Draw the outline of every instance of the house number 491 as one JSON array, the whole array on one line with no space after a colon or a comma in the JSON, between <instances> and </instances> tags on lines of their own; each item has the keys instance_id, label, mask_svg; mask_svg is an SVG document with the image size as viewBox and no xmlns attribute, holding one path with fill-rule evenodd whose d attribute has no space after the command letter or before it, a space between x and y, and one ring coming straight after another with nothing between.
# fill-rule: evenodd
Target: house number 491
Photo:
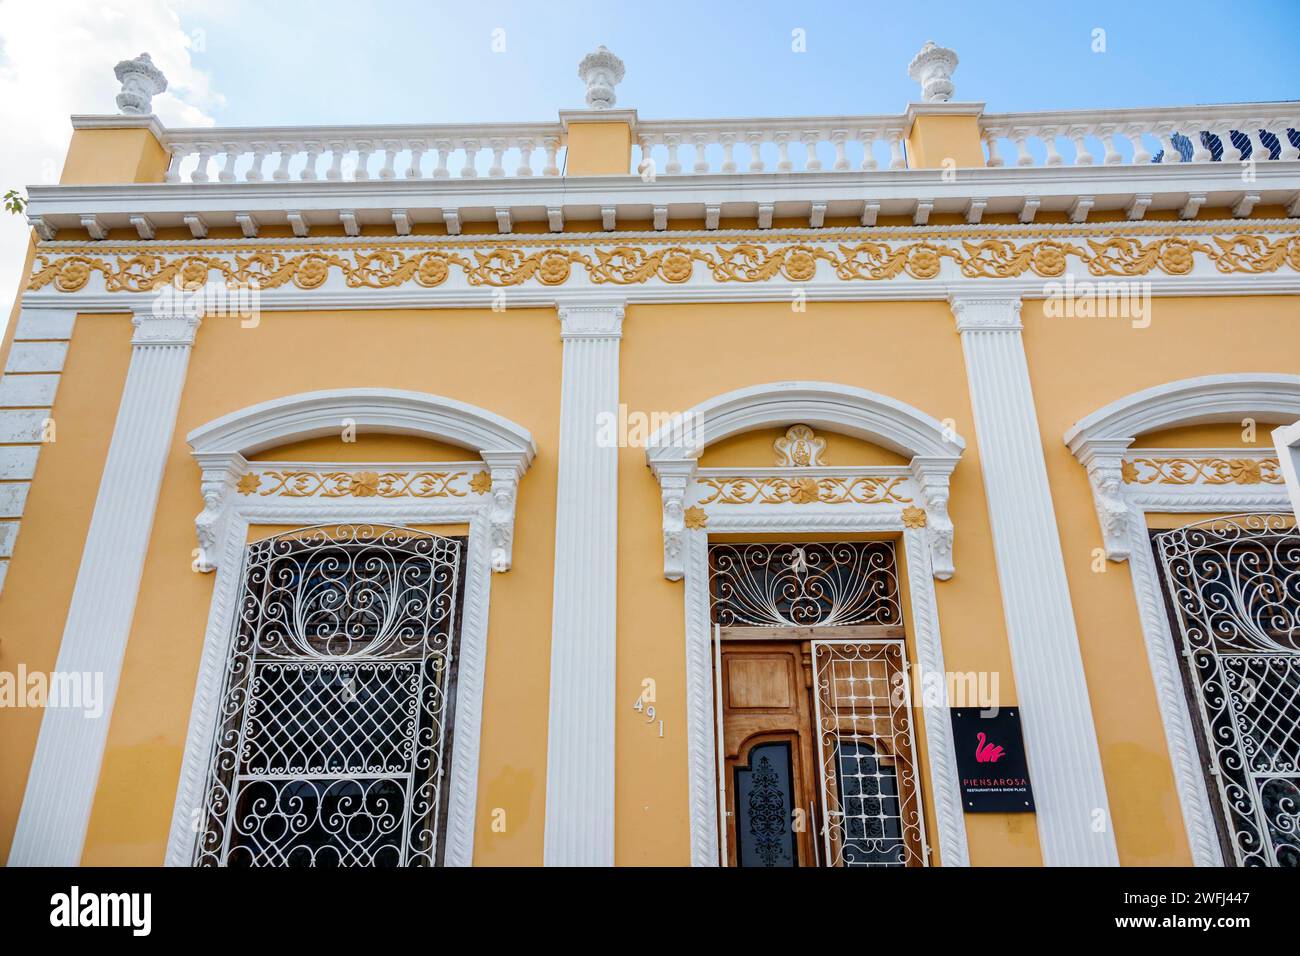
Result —
<instances>
[{"instance_id":1,"label":"house number 491","mask_svg":"<svg viewBox=\"0 0 1300 956\"><path fill-rule=\"evenodd\" d=\"M641 684L641 692L634 703L633 710L646 716L646 723L651 724L656 723L656 710L655 706L656 694L656 681L652 678L644 678ZM663 739L664 733L664 723L661 718L658 722L658 736Z\"/></svg>"}]
</instances>

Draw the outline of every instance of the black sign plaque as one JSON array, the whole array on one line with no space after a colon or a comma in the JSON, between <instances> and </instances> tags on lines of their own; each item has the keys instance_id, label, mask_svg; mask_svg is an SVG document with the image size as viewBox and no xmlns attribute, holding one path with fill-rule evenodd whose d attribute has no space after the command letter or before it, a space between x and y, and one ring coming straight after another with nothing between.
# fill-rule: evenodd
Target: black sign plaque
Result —
<instances>
[{"instance_id":1,"label":"black sign plaque","mask_svg":"<svg viewBox=\"0 0 1300 956\"><path fill-rule=\"evenodd\" d=\"M963 808L968 813L986 812L997 813L1031 812L1035 810L1024 747L1018 707L1000 708L995 711L972 708L950 708Z\"/></svg>"}]
</instances>

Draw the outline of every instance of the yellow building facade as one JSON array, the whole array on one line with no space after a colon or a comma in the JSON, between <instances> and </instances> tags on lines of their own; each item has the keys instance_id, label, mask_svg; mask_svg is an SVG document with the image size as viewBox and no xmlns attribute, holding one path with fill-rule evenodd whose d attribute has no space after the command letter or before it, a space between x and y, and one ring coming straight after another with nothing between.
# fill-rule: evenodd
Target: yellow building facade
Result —
<instances>
[{"instance_id":1,"label":"yellow building facade","mask_svg":"<svg viewBox=\"0 0 1300 956\"><path fill-rule=\"evenodd\" d=\"M0 667L10 687L0 717L0 853L15 865L1295 865L1300 731L1300 545L1287 480L1300 406L1300 148L1295 103L1002 115L953 97L954 53L928 44L910 66L922 94L902 115L659 121L615 105L624 65L603 47L580 65L589 105L550 122L487 126L166 130L148 110L162 79L145 57L119 66L121 116L78 116L61 183L29 191L34 244L6 340L0 394Z\"/></svg>"}]
</instances>

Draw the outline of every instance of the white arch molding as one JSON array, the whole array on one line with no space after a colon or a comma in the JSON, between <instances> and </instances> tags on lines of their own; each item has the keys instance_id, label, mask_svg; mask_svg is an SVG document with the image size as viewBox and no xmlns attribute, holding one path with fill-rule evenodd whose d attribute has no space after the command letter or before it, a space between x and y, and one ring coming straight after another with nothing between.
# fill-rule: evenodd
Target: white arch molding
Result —
<instances>
[{"instance_id":1,"label":"white arch molding","mask_svg":"<svg viewBox=\"0 0 1300 956\"><path fill-rule=\"evenodd\" d=\"M194 823L200 816L221 690L238 601L249 526L253 524L313 525L372 521L391 525L469 524L453 747L446 789L448 817L444 862L451 867L472 865L489 598L492 573L509 569L517 483L537 452L529 431L505 418L463 402L425 393L375 388L356 388L300 393L245 408L193 430L188 438L202 473L203 510L196 520L202 570L217 571L190 719L165 863L179 867L190 864L196 836ZM384 497L340 498L240 495L235 484L251 468L275 468L271 462L250 466L246 456L274 446L340 432L351 423L358 433L408 434L467 447L483 460L456 464L460 469L490 473L491 492L441 498ZM295 471L335 471L338 465L292 463ZM374 464L348 463L348 470L375 468Z\"/></svg>"},{"instance_id":2,"label":"white arch molding","mask_svg":"<svg viewBox=\"0 0 1300 956\"><path fill-rule=\"evenodd\" d=\"M1145 643L1193 861L1198 866L1223 866L1222 852L1193 729L1194 715L1188 707L1158 571L1147 534L1146 512L1203 513L1241 513L1290 509L1285 486L1269 484L1239 485L1207 484L1199 479L1189 484L1128 484L1123 479L1124 464L1137 456L1188 456L1188 449L1131 449L1141 434L1182 426L1232 422L1293 422L1300 417L1300 376L1284 373L1260 372L1202 376L1170 382L1122 397L1080 420L1065 433L1064 441L1088 473L1107 556L1111 561L1129 563ZM1259 449L1235 448L1191 450L1189 454L1241 459L1263 459L1276 454L1264 433Z\"/></svg>"},{"instance_id":3,"label":"white arch molding","mask_svg":"<svg viewBox=\"0 0 1300 956\"><path fill-rule=\"evenodd\" d=\"M692 865L711 866L719 863L715 737L707 551L709 533L786 532L898 532L907 564L915 656L922 675L945 675L934 580L951 577L953 528L947 512L949 478L964 448L964 440L937 420L904 403L864 389L832 383L788 381L744 388L704 401L659 430L648 442L646 461L661 485L666 578L684 581L687 722ZM925 521L905 523L903 503L790 503L749 506L702 505L695 480L699 456L705 447L744 431L801 423L879 444L910 458L907 468L847 469L905 479L904 493L924 509ZM929 694L921 702L940 851L944 865L968 866L969 858L947 702ZM707 526L686 528L687 507L707 513ZM728 474L771 473L772 469L727 468Z\"/></svg>"}]
</instances>

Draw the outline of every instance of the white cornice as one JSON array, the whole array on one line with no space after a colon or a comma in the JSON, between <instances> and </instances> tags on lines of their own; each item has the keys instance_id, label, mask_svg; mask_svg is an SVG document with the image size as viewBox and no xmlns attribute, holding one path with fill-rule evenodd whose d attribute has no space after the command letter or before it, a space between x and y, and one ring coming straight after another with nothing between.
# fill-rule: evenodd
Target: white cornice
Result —
<instances>
[{"instance_id":1,"label":"white cornice","mask_svg":"<svg viewBox=\"0 0 1300 956\"><path fill-rule=\"evenodd\" d=\"M1091 214L1130 208L1134 195L1151 196L1149 211L1183 209L1189 194L1206 195L1204 208L1224 208L1238 203L1246 191L1259 197L1256 205L1290 204L1300 190L1300 160L1258 164L1255 181L1245 186L1236 164L1220 163L969 168L945 180L943 169L659 176L649 183L634 175L424 180L391 179L94 185L30 185L28 214L42 225L81 237L83 216L94 216L106 229L132 229L131 216L144 217L156 228L183 226L185 216L201 215L212 226L234 226L236 213L250 213L265 226L288 224L288 213L314 213L315 224L337 224L339 210L353 211L361 225L392 225L392 210L402 210L412 224L444 222L444 211L458 211L462 222L497 222L497 209L510 210L512 224L548 221L548 209L560 209L566 221L599 220L602 208L614 207L618 221L650 221L656 208L667 208L669 219L702 219L707 206L720 206L727 217L757 217L760 205L771 204L782 217L807 217L814 203L826 203L825 217L861 217L864 202L879 203L878 216L912 216L918 203L930 203L934 213L965 213L973 197L985 202L984 216L1021 212L1027 198L1035 199L1040 213L1070 211L1080 195L1094 197Z\"/></svg>"}]
</instances>

